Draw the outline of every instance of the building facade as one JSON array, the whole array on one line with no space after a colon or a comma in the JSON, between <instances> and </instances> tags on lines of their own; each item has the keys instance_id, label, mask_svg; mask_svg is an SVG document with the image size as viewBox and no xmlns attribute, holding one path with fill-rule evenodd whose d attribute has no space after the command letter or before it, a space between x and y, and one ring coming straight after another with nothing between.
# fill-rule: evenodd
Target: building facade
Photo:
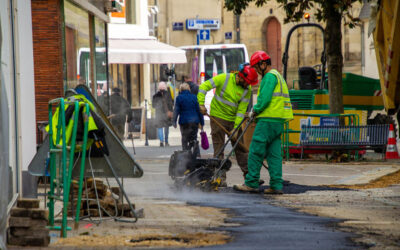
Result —
<instances>
[{"instance_id":1,"label":"building facade","mask_svg":"<svg viewBox=\"0 0 400 250\"><path fill-rule=\"evenodd\" d=\"M30 1L0 0L0 58L1 62L0 67L0 248L5 249L5 231L9 211L22 191L22 181L21 172L25 170L36 151L35 108L32 40L31 7Z\"/></svg>"},{"instance_id":2,"label":"building facade","mask_svg":"<svg viewBox=\"0 0 400 250\"><path fill-rule=\"evenodd\" d=\"M86 84L95 96L98 88L102 88L108 77L107 64L106 58L107 52L107 29L106 25L109 21L109 17L105 11L105 2L99 1L88 1L78 0L74 1L62 0L48 0L44 1L32 0L32 17L35 82L36 118L37 123L43 122L48 120L48 101L55 98L63 96L66 90L74 87L79 84Z\"/></svg>"},{"instance_id":3,"label":"building facade","mask_svg":"<svg viewBox=\"0 0 400 250\"><path fill-rule=\"evenodd\" d=\"M270 1L262 7L257 8L253 2L248 7L240 16L236 16L231 12L224 9L224 0L205 0L201 1L189 0L166 0L162 1L148 0L153 4L158 3L159 8L157 36L160 40L175 46L196 45L196 31L187 29L186 24L187 19L220 19L220 28L216 30L210 30L210 40L201 40L198 44L235 43L244 43L250 55L257 50L265 50L272 58L272 66L282 72L282 55L284 51L288 32L297 23L284 23L285 13L283 8L276 1ZM320 61L323 44L322 34L317 28L303 28L295 31L291 37L289 49L288 74L288 84L292 87L293 80L297 79L297 69L302 66L313 66L321 63ZM344 72L350 72L362 75L362 35L362 28L358 26L352 29L342 26L342 43L344 63ZM351 11L356 18L362 7L362 3L355 3ZM312 12L310 22L318 22ZM176 29L177 24L183 23L183 29ZM321 22L322 27L326 26Z\"/></svg>"}]
</instances>

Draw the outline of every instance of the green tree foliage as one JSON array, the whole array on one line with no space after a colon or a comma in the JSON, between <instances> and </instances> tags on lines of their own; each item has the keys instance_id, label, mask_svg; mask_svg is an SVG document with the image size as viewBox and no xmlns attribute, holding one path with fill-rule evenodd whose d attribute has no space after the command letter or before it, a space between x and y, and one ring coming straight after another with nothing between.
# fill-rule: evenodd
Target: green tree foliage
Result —
<instances>
[{"instance_id":1,"label":"green tree foliage","mask_svg":"<svg viewBox=\"0 0 400 250\"><path fill-rule=\"evenodd\" d=\"M359 22L358 18L353 17L352 12L352 4L355 2L363 2L359 0L291 0L276 0L284 9L286 13L285 23L292 22L299 22L302 18L305 12L312 9L316 10L315 15L318 21L327 21L327 13L332 6L344 18L345 24L352 28ZM261 7L270 0L225 0L225 8L229 10L234 12L234 14L239 15L247 8L249 3L254 2L257 7Z\"/></svg>"},{"instance_id":2,"label":"green tree foliage","mask_svg":"<svg viewBox=\"0 0 400 250\"><path fill-rule=\"evenodd\" d=\"M325 40L327 52L328 75L330 98L330 113L343 113L342 84L342 75L343 59L341 47L341 41L342 37L341 30L341 26L342 22L352 28L356 26L359 20L359 19L352 16L352 6L354 2L362 2L359 0L276 0L286 12L285 23L292 22L299 22L306 11L313 10L318 21L322 21L326 23L325 30ZM249 3L254 2L257 7L261 7L270 0L225 0L225 8L237 15L239 15L248 7Z\"/></svg>"}]
</instances>

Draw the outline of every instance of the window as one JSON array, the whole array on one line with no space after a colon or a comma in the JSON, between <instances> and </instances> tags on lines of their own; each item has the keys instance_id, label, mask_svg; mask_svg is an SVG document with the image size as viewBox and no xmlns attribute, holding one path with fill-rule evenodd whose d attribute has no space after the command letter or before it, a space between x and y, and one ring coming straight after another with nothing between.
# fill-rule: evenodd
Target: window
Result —
<instances>
[{"instance_id":1,"label":"window","mask_svg":"<svg viewBox=\"0 0 400 250\"><path fill-rule=\"evenodd\" d=\"M107 55L105 47L106 46L106 42L105 25L104 21L100 20L99 18L95 17L95 42L96 52L95 56L96 64L96 71L97 91L97 95L99 96L104 93L107 89L107 66L106 57Z\"/></svg>"},{"instance_id":2,"label":"window","mask_svg":"<svg viewBox=\"0 0 400 250\"><path fill-rule=\"evenodd\" d=\"M79 84L85 84L89 86L90 66L90 46L89 23L88 13L80 8L67 1L64 2L65 18L65 39L66 49L65 53L66 57L66 88L73 88Z\"/></svg>"},{"instance_id":3,"label":"window","mask_svg":"<svg viewBox=\"0 0 400 250\"><path fill-rule=\"evenodd\" d=\"M175 72L177 81L183 81L185 75L186 76L191 77L200 75L199 74L198 59L200 53L200 49L185 49L186 53L187 63L183 64L176 64L175 67ZM193 69L196 69L196 71L193 75ZM191 79L195 82L197 80L195 79Z\"/></svg>"},{"instance_id":4,"label":"window","mask_svg":"<svg viewBox=\"0 0 400 250\"><path fill-rule=\"evenodd\" d=\"M245 57L243 48L226 48L224 49L205 49L204 55L205 57L205 80L209 79L213 76L214 62L215 61L216 68L217 70L217 74L223 73L225 68L227 74L234 71L238 71L239 65L245 62Z\"/></svg>"}]
</instances>

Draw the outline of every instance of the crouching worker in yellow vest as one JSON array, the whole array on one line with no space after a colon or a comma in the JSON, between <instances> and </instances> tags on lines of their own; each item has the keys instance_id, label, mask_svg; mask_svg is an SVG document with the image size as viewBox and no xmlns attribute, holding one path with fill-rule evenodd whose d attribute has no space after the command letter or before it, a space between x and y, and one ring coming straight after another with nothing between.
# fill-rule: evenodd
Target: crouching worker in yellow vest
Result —
<instances>
[{"instance_id":1,"label":"crouching worker in yellow vest","mask_svg":"<svg viewBox=\"0 0 400 250\"><path fill-rule=\"evenodd\" d=\"M225 143L225 134L224 129L219 126L218 123L224 127L228 131L232 131L233 129L238 127L245 115L251 96L251 85L254 85L258 83L258 76L256 71L248 65L244 65L237 73L222 73L204 82L200 85L197 97L200 107L200 111L204 114L208 113L204 105L206 93L212 89L215 89L215 93L210 106L210 121L211 131L214 153L215 158ZM236 159L245 177L247 173L247 159L248 153L240 147L236 147L235 151ZM221 186L226 186L226 174L220 178L222 179ZM219 156L221 159L224 157L222 152Z\"/></svg>"},{"instance_id":2,"label":"crouching worker in yellow vest","mask_svg":"<svg viewBox=\"0 0 400 250\"><path fill-rule=\"evenodd\" d=\"M264 51L257 51L252 56L250 61L251 67L255 68L258 74L262 75L262 80L259 87L257 95L257 103L253 108L253 112L248 115L256 117L256 126L250 147L248 159L248 172L245 178L245 183L241 185L234 185L234 190L249 192L259 192L259 187L260 171L265 158L267 159L269 175L270 175L270 188L263 191L267 194L283 194L281 138L285 122L293 119L292 108L287 85L285 81L278 71L271 68L271 59Z\"/></svg>"}]
</instances>

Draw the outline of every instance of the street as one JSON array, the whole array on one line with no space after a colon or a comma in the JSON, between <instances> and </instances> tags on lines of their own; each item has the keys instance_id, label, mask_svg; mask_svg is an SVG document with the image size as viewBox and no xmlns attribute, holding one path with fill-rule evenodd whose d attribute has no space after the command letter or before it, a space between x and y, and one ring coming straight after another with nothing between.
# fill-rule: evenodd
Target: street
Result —
<instances>
[{"instance_id":1,"label":"street","mask_svg":"<svg viewBox=\"0 0 400 250\"><path fill-rule=\"evenodd\" d=\"M172 131L171 147L160 148L153 145L156 141L150 141L150 147L143 146L143 141L136 141L136 159L144 169L144 177L137 179L124 179L125 189L137 208L144 208L145 217L140 219L136 224L106 221L97 226L86 227L91 223L83 220L78 231L72 231L67 239L54 238L50 247L58 247L81 246L97 248L103 246L107 249L121 247L160 247L166 249L173 247L200 247L210 249L338 249L365 248L377 249L388 248L394 249L399 248L398 242L400 234L399 185L378 189L352 190L334 185L366 183L379 177L400 170L400 165L386 162L357 162L342 164L336 164L312 160L288 162L284 164L284 179L290 183L284 186L284 196L272 196L260 194L245 194L236 192L231 188L233 184L241 183L242 179L241 171L235 162L227 176L228 188L220 188L219 192L207 193L194 190L177 191L173 187L173 183L168 174L169 157L174 150L179 150L178 140L174 141ZM174 235L179 238L187 237L192 240L198 238L196 242L187 240L185 244L172 244L164 235ZM152 240L136 245L127 242L135 236L148 238L150 234ZM268 173L263 169L261 176L268 184ZM202 153L202 157L211 157L210 150ZM106 237L113 235L112 241ZM124 141L127 146L132 142Z\"/></svg>"}]
</instances>

